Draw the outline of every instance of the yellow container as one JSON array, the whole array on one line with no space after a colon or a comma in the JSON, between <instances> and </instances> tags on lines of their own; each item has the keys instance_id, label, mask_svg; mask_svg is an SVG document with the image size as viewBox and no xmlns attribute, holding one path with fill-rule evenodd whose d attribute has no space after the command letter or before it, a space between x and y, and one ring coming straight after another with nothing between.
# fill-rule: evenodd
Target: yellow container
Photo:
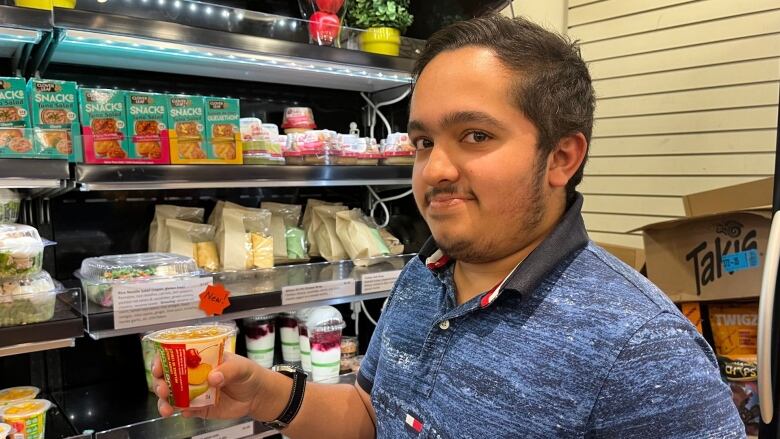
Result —
<instances>
[{"instance_id":1,"label":"yellow container","mask_svg":"<svg viewBox=\"0 0 780 439\"><path fill-rule=\"evenodd\" d=\"M52 10L54 7L71 9L75 8L76 2L78 0L15 0L15 5L19 7L32 8L37 9L48 10Z\"/></svg>"},{"instance_id":2,"label":"yellow container","mask_svg":"<svg viewBox=\"0 0 780 439\"><path fill-rule=\"evenodd\" d=\"M52 405L48 400L38 399L34 399L10 404L0 409L0 417L15 430L14 437L20 437L26 439L43 439L45 434L46 412Z\"/></svg>"},{"instance_id":3,"label":"yellow container","mask_svg":"<svg viewBox=\"0 0 780 439\"><path fill-rule=\"evenodd\" d=\"M393 56L398 56L400 52L400 31L397 29L386 27L370 28L360 35L361 47L363 51Z\"/></svg>"}]
</instances>

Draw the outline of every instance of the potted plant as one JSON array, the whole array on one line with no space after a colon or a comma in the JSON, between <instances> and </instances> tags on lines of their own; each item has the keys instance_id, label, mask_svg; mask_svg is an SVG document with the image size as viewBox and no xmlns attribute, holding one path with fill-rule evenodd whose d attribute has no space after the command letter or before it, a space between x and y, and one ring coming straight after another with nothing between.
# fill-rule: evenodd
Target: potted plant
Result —
<instances>
[{"instance_id":1,"label":"potted plant","mask_svg":"<svg viewBox=\"0 0 780 439\"><path fill-rule=\"evenodd\" d=\"M367 30L360 37L361 47L364 51L381 54L397 56L400 51L400 35L406 31L407 27L411 25L413 17L409 11L409 0L353 0L348 8L347 19L350 25L359 28Z\"/></svg>"}]
</instances>

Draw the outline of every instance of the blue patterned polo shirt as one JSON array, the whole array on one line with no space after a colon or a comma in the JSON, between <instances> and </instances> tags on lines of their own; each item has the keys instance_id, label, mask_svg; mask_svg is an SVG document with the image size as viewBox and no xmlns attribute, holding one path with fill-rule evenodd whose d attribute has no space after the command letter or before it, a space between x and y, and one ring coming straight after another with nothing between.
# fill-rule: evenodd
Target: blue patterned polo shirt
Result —
<instances>
[{"instance_id":1,"label":"blue patterned polo shirt","mask_svg":"<svg viewBox=\"0 0 780 439\"><path fill-rule=\"evenodd\" d=\"M743 438L745 431L726 384L722 383L712 349L684 316L652 283L589 240L581 216L582 196L578 196L555 230L496 288L457 306L453 278L453 262L436 250L432 241L405 267L394 288L358 374L358 384L370 395L377 418L377 438Z\"/></svg>"}]
</instances>

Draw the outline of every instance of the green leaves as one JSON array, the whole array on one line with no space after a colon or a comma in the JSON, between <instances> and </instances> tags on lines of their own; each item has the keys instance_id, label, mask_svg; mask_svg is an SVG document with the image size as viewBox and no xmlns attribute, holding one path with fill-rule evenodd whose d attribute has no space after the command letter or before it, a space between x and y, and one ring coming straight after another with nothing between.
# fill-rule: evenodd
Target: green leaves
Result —
<instances>
[{"instance_id":1,"label":"green leaves","mask_svg":"<svg viewBox=\"0 0 780 439\"><path fill-rule=\"evenodd\" d=\"M410 0L353 0L348 8L347 17L350 25L353 26L366 29L372 27L390 27L398 29L403 33L407 30L405 29L412 24L413 18L409 11Z\"/></svg>"}]
</instances>

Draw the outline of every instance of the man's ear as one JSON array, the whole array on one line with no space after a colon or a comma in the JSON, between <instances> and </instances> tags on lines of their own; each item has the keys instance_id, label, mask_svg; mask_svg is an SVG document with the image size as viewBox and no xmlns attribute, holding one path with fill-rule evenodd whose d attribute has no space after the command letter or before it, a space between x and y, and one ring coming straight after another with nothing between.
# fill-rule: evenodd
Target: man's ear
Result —
<instances>
[{"instance_id":1,"label":"man's ear","mask_svg":"<svg viewBox=\"0 0 780 439\"><path fill-rule=\"evenodd\" d=\"M576 133L562 138L548 157L548 182L551 187L565 187L569 181L579 169L585 158L588 150L588 145L587 141L582 133Z\"/></svg>"}]
</instances>

